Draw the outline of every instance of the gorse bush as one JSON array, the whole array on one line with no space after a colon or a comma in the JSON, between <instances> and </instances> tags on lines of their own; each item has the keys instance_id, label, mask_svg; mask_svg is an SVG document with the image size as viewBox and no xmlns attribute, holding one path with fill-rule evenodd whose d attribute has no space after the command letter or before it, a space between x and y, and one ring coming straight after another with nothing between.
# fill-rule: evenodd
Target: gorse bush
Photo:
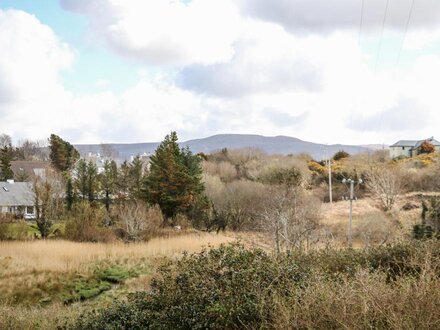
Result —
<instances>
[{"instance_id":1,"label":"gorse bush","mask_svg":"<svg viewBox=\"0 0 440 330\"><path fill-rule=\"evenodd\" d=\"M164 264L152 282L150 291L137 293L129 297L128 301L115 303L110 308L89 312L68 328L79 329L243 329L317 328L321 329L338 328L431 328L440 317L440 310L435 302L440 298L439 287L440 264L439 241L402 244L362 251L348 250L341 251L327 250L307 254L301 253L282 254L274 257L259 249L247 249L239 245L225 246L196 254L185 255L181 260ZM420 291L412 294L412 289Z\"/></svg>"}]
</instances>

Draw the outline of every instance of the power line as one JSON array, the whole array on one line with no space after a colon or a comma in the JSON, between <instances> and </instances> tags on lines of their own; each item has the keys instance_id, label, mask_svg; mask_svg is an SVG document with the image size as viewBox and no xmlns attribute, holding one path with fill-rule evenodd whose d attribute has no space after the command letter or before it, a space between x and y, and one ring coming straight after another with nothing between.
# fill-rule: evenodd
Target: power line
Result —
<instances>
[{"instance_id":1,"label":"power line","mask_svg":"<svg viewBox=\"0 0 440 330\"><path fill-rule=\"evenodd\" d=\"M361 42L361 38L363 22L364 5L364 1L366 0L362 0L361 3L361 14L360 19L359 32L358 43L360 47Z\"/></svg>"},{"instance_id":2,"label":"power line","mask_svg":"<svg viewBox=\"0 0 440 330\"><path fill-rule=\"evenodd\" d=\"M388 11L389 4L389 0L387 0L386 4L385 11L382 24L381 34L379 42L379 44L376 56L375 66L375 70L377 69L378 61L381 50L383 37L384 29L387 15Z\"/></svg>"},{"instance_id":3,"label":"power line","mask_svg":"<svg viewBox=\"0 0 440 330\"><path fill-rule=\"evenodd\" d=\"M414 7L415 1L416 0L412 0L411 5L406 23L403 39L399 50L395 67L397 67L399 64L401 55L406 38L406 37L411 19Z\"/></svg>"}]
</instances>

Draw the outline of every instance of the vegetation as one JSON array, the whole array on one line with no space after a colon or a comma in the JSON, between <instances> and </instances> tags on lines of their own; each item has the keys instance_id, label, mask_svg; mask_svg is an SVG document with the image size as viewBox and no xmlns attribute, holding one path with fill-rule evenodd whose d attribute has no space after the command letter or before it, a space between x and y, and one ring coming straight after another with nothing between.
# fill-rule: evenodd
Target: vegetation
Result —
<instances>
[{"instance_id":1,"label":"vegetation","mask_svg":"<svg viewBox=\"0 0 440 330\"><path fill-rule=\"evenodd\" d=\"M201 180L202 169L201 168L201 160L197 155L193 155L189 149L180 149L177 143L177 134L174 132L166 136L164 140L158 147L155 153L151 158L150 163L150 172L145 181L144 191L146 200L150 203L159 205L164 215L168 219L174 219L180 213L190 215L192 210L197 207L204 207L201 204L205 203L203 192L204 186Z\"/></svg>"},{"instance_id":2,"label":"vegetation","mask_svg":"<svg viewBox=\"0 0 440 330\"><path fill-rule=\"evenodd\" d=\"M14 174L11 168L12 153L12 149L11 145L6 145L0 149L0 181L5 181L9 179L13 179L14 175Z\"/></svg>"},{"instance_id":3,"label":"vegetation","mask_svg":"<svg viewBox=\"0 0 440 330\"><path fill-rule=\"evenodd\" d=\"M50 159L53 168L43 177L32 178L37 219L26 222L12 215L0 217L0 241L0 261L0 328L54 328L63 324L68 328L232 329L237 328L263 329L294 328L438 328L439 274L439 187L440 159L437 153L429 152L410 158L391 160L384 150L369 154L349 155L342 151L333 155L332 168L333 204L329 203L328 169L325 162L303 155L268 155L256 149L231 150L225 149L209 154L194 155L189 149L179 147L176 132L165 137L148 164L139 156L118 165L110 157L114 153L106 146L102 146L107 158L99 171L94 161L80 157L72 144L53 134L49 140L49 155L28 140L13 147L7 136L0 136L0 147L8 149L7 161L21 159ZM342 181L345 177L364 182L354 187L357 200L353 204L353 249L346 249L348 205L341 199L349 193ZM213 249L209 246L199 253L181 255L182 251L199 252L203 244L230 242L237 238L243 243ZM48 311L53 311L61 317L47 323ZM35 318L35 323L24 319L25 312Z\"/></svg>"},{"instance_id":4,"label":"vegetation","mask_svg":"<svg viewBox=\"0 0 440 330\"><path fill-rule=\"evenodd\" d=\"M238 245L209 250L196 254L186 255L178 261L165 263L151 283L151 290L130 295L128 302L120 301L105 309L85 313L69 329L231 329L281 329L288 325L297 328L327 329L332 328L384 328L401 329L412 328L427 329L437 327L440 316L438 306L439 292L435 288L439 288L440 267L438 249L440 245L436 241L419 244L400 244L382 248L363 251L346 250L342 251L325 250L308 254L285 254L274 257L258 249L250 250Z\"/></svg>"},{"instance_id":5,"label":"vegetation","mask_svg":"<svg viewBox=\"0 0 440 330\"><path fill-rule=\"evenodd\" d=\"M49 145L50 153L49 157L53 167L62 172L66 171L72 168L77 160L80 156L78 151L68 142L64 140L55 134L51 134L49 141Z\"/></svg>"}]
</instances>

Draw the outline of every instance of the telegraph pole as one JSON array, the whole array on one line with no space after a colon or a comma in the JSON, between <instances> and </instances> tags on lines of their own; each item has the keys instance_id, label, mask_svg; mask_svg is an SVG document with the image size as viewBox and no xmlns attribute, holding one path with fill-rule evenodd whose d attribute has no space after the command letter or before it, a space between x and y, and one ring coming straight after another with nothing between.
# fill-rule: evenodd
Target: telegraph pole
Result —
<instances>
[{"instance_id":1,"label":"telegraph pole","mask_svg":"<svg viewBox=\"0 0 440 330\"><path fill-rule=\"evenodd\" d=\"M361 178L357 181L356 181L352 179L344 179L341 181L345 184L349 183L349 187L350 195L348 199L350 204L349 205L349 214L348 235L348 242L349 248L352 248L352 209L353 201L357 199L354 195L354 184L357 183L361 184L363 182Z\"/></svg>"},{"instance_id":2,"label":"telegraph pole","mask_svg":"<svg viewBox=\"0 0 440 330\"><path fill-rule=\"evenodd\" d=\"M329 185L329 199L330 205L332 202L332 181L331 164L331 159L329 155L328 162L328 169Z\"/></svg>"}]
</instances>

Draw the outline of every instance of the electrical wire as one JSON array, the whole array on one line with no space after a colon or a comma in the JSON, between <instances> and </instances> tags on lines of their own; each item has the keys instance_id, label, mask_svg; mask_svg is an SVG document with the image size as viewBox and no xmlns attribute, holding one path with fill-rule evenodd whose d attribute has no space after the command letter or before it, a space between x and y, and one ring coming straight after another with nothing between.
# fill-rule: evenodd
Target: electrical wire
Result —
<instances>
[{"instance_id":1,"label":"electrical wire","mask_svg":"<svg viewBox=\"0 0 440 330\"><path fill-rule=\"evenodd\" d=\"M388 10L389 4L389 0L387 0L386 4L385 11L382 23L381 35L380 37L379 44L376 56L375 67L375 71L377 68L378 63L380 52L381 52L383 36L385 26Z\"/></svg>"},{"instance_id":2,"label":"electrical wire","mask_svg":"<svg viewBox=\"0 0 440 330\"><path fill-rule=\"evenodd\" d=\"M362 30L363 22L364 5L365 0L361 0L361 14L360 19L359 32L358 43L360 47L361 41Z\"/></svg>"},{"instance_id":3,"label":"electrical wire","mask_svg":"<svg viewBox=\"0 0 440 330\"><path fill-rule=\"evenodd\" d=\"M395 68L399 65L401 54L403 49L407 34L413 11L415 2L415 0L412 0L409 12L406 23L405 27L404 34L400 48L398 54L396 62Z\"/></svg>"}]
</instances>

